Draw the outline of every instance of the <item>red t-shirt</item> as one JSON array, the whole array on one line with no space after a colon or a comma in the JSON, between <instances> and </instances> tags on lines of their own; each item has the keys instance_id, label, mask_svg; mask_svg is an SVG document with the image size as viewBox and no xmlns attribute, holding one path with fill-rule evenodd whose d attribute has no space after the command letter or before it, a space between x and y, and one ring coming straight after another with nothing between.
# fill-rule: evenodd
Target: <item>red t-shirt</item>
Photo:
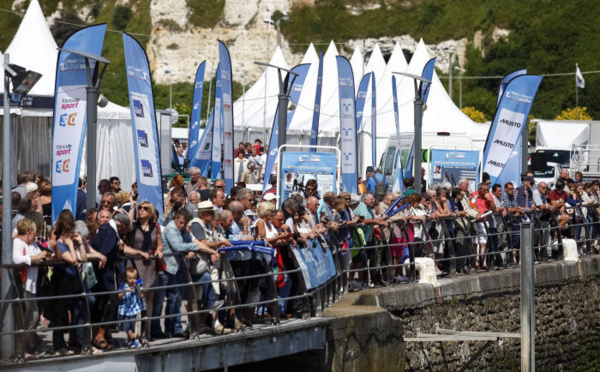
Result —
<instances>
[{"instance_id":1,"label":"red t-shirt","mask_svg":"<svg viewBox=\"0 0 600 372\"><path fill-rule=\"evenodd\" d=\"M477 208L477 209L481 215L491 209L491 201L486 199L485 197L481 197L477 191L475 191L471 196L471 202L473 202ZM493 200L491 193L487 193L488 196L489 194L490 199Z\"/></svg>"},{"instance_id":2,"label":"red t-shirt","mask_svg":"<svg viewBox=\"0 0 600 372\"><path fill-rule=\"evenodd\" d=\"M566 203L567 197L567 192L563 191L563 193L559 195L555 190L552 190L549 194L548 199L552 201L557 201L561 199Z\"/></svg>"}]
</instances>

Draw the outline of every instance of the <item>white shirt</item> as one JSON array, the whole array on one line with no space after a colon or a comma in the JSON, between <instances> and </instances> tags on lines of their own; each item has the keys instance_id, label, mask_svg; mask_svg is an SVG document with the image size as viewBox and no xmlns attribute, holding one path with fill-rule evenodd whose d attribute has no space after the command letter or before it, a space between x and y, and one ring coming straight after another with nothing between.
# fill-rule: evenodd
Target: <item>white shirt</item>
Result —
<instances>
[{"instance_id":1,"label":"white shirt","mask_svg":"<svg viewBox=\"0 0 600 372\"><path fill-rule=\"evenodd\" d=\"M13 262L16 264L23 264L31 266L31 256L37 255L41 252L40 248L35 244L28 245L18 237L13 240ZM27 278L25 284L25 290L31 293L36 294L36 286L38 275L38 267L29 267L27 270Z\"/></svg>"}]
</instances>

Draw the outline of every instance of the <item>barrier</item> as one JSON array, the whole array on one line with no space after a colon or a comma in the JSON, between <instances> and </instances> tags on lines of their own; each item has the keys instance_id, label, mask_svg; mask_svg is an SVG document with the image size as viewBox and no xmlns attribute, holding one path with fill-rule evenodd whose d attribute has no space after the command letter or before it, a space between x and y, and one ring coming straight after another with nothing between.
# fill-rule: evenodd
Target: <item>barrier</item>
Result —
<instances>
[{"instance_id":1,"label":"barrier","mask_svg":"<svg viewBox=\"0 0 600 372\"><path fill-rule=\"evenodd\" d=\"M220 310L230 317L242 318L248 309L267 309L258 315L263 322L278 325L287 318L280 311L280 303L293 304L295 318L305 319L317 316L347 292L349 275L352 279L362 275L366 284L390 285L395 282L405 282L401 277L408 276L408 282L418 282L436 285L439 274L453 278L463 272L472 273L485 256L491 269L511 265L520 257L517 243L520 220L497 215L499 222L494 231L484 224L489 243L484 252L478 252L473 243L475 236L473 222L465 218L446 217L426 222L427 231L437 231L439 236L427 234L423 241L414 241L409 224L400 221L395 225L403 241L390 243L391 231L384 230L377 244L345 249L347 242L338 238L334 231L329 231L326 240L312 239L306 248L287 246L280 248L278 254L285 258L285 270L274 270L275 249L264 246L263 242L232 242L235 246L221 248L221 277L202 282L190 274L184 255L177 254L186 282L173 285L144 288L147 293L178 288L198 288L204 284L219 283L222 289L222 299L225 304ZM15 290L10 297L0 300L4 313L9 303L14 305L15 331L1 334L15 336L13 360L24 361L24 336L33 332L64 331L85 327L82 354L91 353L92 326L114 326L121 321L91 323L89 300L91 296L113 295L120 292L116 290L99 293L82 293L62 296L25 298ZM598 234L598 222L595 208L590 207L591 219L576 223L572 221L564 228L559 228L556 215L550 216L546 222L533 213L529 216L535 226L534 239L540 259L563 259L567 261L577 261L580 253L591 253ZM46 329L25 329L23 321L25 315L22 305L28 301L67 300L76 298L84 299L83 325L76 324ZM201 291L191 290L184 297L189 306L188 310L173 314L154 316L148 314L141 318L142 323L186 315L190 321L189 339L197 339L200 335L200 315L214 310L201 308ZM243 299L240 285L249 281L259 281L266 286L262 298ZM282 296L276 282L281 276L290 278L296 288L294 293ZM21 288L21 284L12 273L22 265L2 265L2 274L8 276L13 289ZM238 268L250 261L256 270L250 273L242 273ZM349 268L349 265L365 259L367 264L363 267ZM55 260L40 266L51 266L61 263ZM348 229L359 229L361 224L347 225ZM498 243L491 243L493 237L498 239ZM579 234L574 233L579 226ZM396 256L400 250L402 257ZM350 262L352 254L356 258Z\"/></svg>"}]
</instances>

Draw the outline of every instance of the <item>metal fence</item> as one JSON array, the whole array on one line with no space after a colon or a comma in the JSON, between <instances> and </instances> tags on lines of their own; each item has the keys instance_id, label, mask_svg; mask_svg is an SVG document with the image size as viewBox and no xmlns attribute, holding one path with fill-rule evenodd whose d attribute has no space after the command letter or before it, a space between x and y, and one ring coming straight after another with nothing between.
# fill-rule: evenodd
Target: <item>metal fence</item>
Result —
<instances>
[{"instance_id":1,"label":"metal fence","mask_svg":"<svg viewBox=\"0 0 600 372\"><path fill-rule=\"evenodd\" d=\"M400 222L382 229L374 244L348 248L346 241L333 231L328 232L324 250L330 251L335 267L335 274L314 288L308 290L305 264L294 255L290 246L281 248L281 253L287 257L286 271L274 271L266 254L252 252L243 259L252 262L254 270L250 275L236 275L235 265L238 260L226 254L222 254L219 282L224 304L218 311L224 311L231 317L243 318L245 309L252 309L263 321L276 326L287 320L280 314L279 301L286 301L293 304L295 318L303 319L318 316L348 291L349 279L356 281L355 276L362 275L366 287L377 285L392 285L399 276L407 279L401 282L413 283L417 280L416 257L431 257L442 275L452 278L462 272L471 274L481 268L484 257L489 270L516 265L519 257L519 242L520 226L524 219L534 225L534 249L539 260L562 259L563 237L576 239L581 254L597 253L597 240L600 236L597 209L598 205L586 207L577 206L573 208L573 216L565 227L559 227L556 213L528 213L523 219L494 214L497 224L482 223L478 233L478 221L462 217L447 217L429 221L423 225L427 232L423 241L411 239L409 223ZM83 328L82 354L90 354L92 350L92 329L99 326L116 327L122 320L94 324L91 319L90 298L117 295L119 290L92 293L87 290L80 272L79 278L83 292L71 295L25 298L17 271L26 267L21 265L1 265L2 274L9 277L11 288L7 297L0 300L2 318L10 311L14 316L13 328L0 331L0 337L11 337L13 350L3 350L3 355L11 355L4 362L25 362L25 340L28 334L56 331L65 331ZM200 315L214 311L199 306L202 296L202 285L215 282L215 280L200 282L191 274L183 254L176 254L185 277L185 283L142 289L146 292L158 292L176 288L187 289L183 298L188 304L188 310L174 314L155 316L148 314L138 320L147 324L148 333L150 321L182 316L188 317L189 339L200 338ZM61 327L25 329L25 304L30 301L45 302L58 300L68 301L81 300L83 305L80 323ZM258 279L264 286L263 299L249 303L242 302L239 283ZM278 295L276 280L278 275L287 275L295 284L296 291L283 298ZM404 242L390 242L390 232L395 226ZM477 239L483 235L488 239L484 251L477 251ZM38 267L51 267L62 262L44 262ZM349 229L360 229L361 224L346 226ZM575 216L585 216L582 208L587 208L587 216L582 219ZM399 249L403 256L394 255Z\"/></svg>"}]
</instances>

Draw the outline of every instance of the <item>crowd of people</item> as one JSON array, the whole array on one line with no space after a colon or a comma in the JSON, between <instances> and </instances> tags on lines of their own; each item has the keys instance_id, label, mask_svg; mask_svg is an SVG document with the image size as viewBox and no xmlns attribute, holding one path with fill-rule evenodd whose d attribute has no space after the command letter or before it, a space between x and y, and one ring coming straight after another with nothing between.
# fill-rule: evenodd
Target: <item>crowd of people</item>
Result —
<instances>
[{"instance_id":1,"label":"crowd of people","mask_svg":"<svg viewBox=\"0 0 600 372\"><path fill-rule=\"evenodd\" d=\"M334 253L342 274L347 276L349 290L410 280L411 268L403 263L415 257L434 257L439 275L505 267L518 263L519 228L521 221L532 221L536 227L535 244L539 259L546 259L551 240L562 236L577 239L582 255L596 249L600 232L597 227L600 186L598 182L584 183L580 173L573 179L563 172L552 190L543 182L536 182L529 171L520 184L491 185L486 173L474 191L469 189L469 179L460 179L456 187L446 182L415 190L412 179L405 179L403 192L389 192L389 185L379 170L370 169L359 193L323 191L320 196L317 180L310 180L303 190L280 202L276 194L276 176L270 176L271 187L263 193L255 193L241 182L225 191L225 181L218 179L211 184L196 168L191 168L188 182L179 174L170 181L162 217L150 202L138 200L136 183L124 191L118 177L100 180L97 186L97 208L85 209L86 192L94 192L81 179L75 211L63 210L51 225L51 184L41 174L21 173L11 194L13 211L13 262L27 267L19 271L21 298L47 297L56 299L23 302L24 328L34 329L45 323L52 331L53 352L57 355L69 355L82 346L86 337L91 338L94 354L119 346L112 336L117 320L120 330L127 334L126 347L139 348L156 339L191 336L193 324L200 333L227 334L250 327L261 318L270 317L271 310L257 305L265 296L268 280L273 281L279 298L278 311L283 318L300 316L305 305L297 297L306 290L293 249L320 249ZM261 270L256 261L235 255L226 249L241 241L258 241L277 252L268 263L275 276L256 276ZM223 306L233 305L230 280L235 280L242 304L251 304L239 312L234 309L220 310ZM40 338L32 332L27 334L25 349L31 356L39 353ZM189 314L188 329L184 328L181 317L183 302ZM241 162L248 150L241 142L237 154ZM68 332L68 341L62 326L83 325ZM94 324L106 324L89 328L83 326L88 316ZM265 149L249 148L251 158ZM380 267L394 267L391 277ZM233 272L225 270L225 257Z\"/></svg>"}]
</instances>

